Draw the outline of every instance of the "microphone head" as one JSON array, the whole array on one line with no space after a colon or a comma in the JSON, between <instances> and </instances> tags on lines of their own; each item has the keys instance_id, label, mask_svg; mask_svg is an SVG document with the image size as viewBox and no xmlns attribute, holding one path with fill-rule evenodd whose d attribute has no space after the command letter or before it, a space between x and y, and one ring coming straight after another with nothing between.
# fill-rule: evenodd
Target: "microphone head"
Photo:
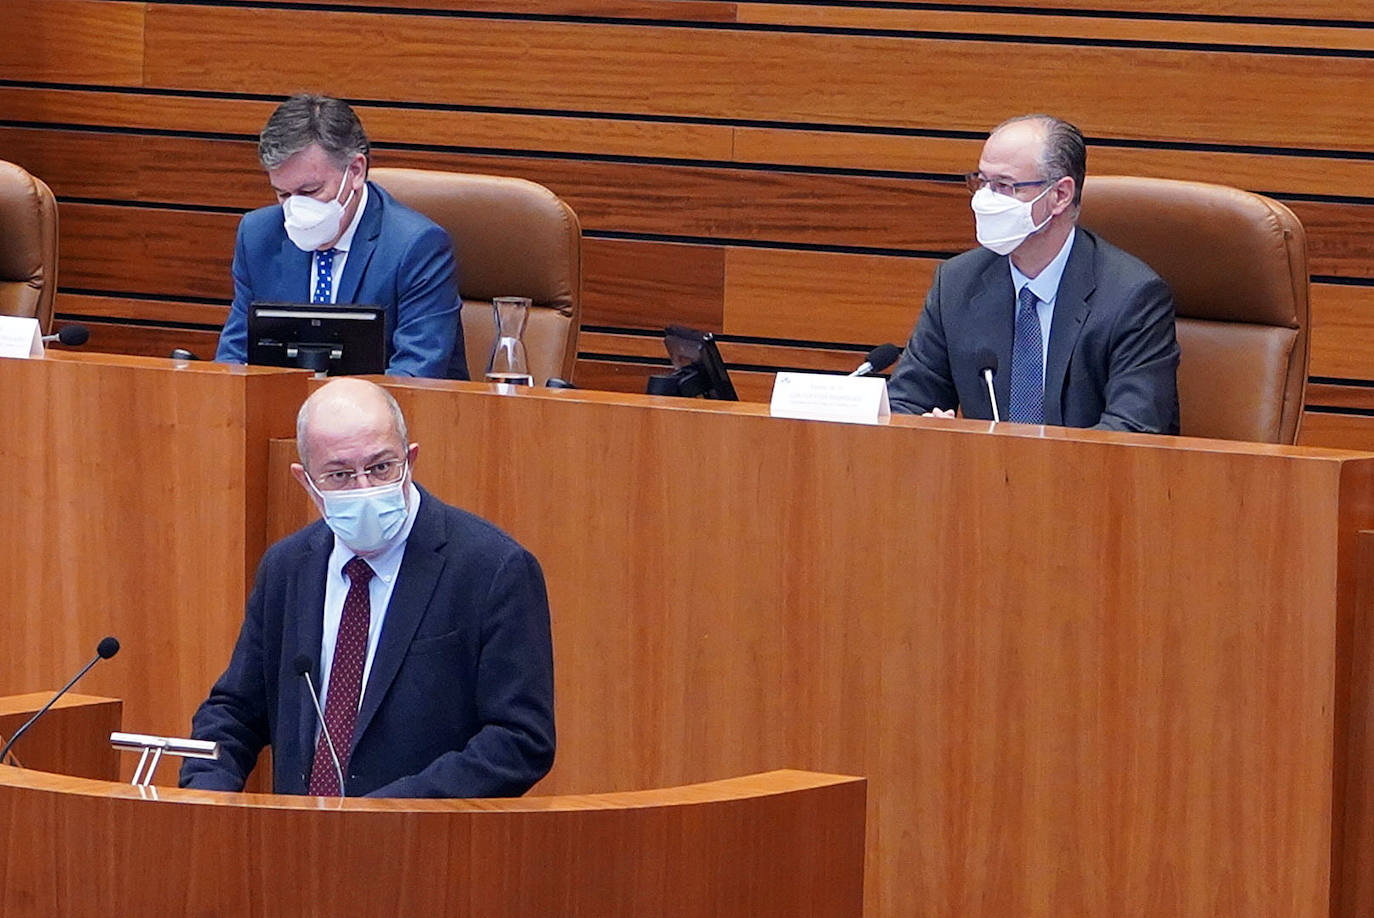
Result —
<instances>
[{"instance_id":1,"label":"microphone head","mask_svg":"<svg viewBox=\"0 0 1374 918\"><path fill-rule=\"evenodd\" d=\"M313 662L308 654L302 653L294 658L292 666L294 671L300 676L304 676L311 672L313 668Z\"/></svg>"},{"instance_id":2,"label":"microphone head","mask_svg":"<svg viewBox=\"0 0 1374 918\"><path fill-rule=\"evenodd\" d=\"M102 659L108 659L114 656L120 650L120 643L114 636L107 636L100 641L97 648L97 654Z\"/></svg>"},{"instance_id":3,"label":"microphone head","mask_svg":"<svg viewBox=\"0 0 1374 918\"><path fill-rule=\"evenodd\" d=\"M66 346L79 346L85 344L88 340L90 335L89 330L86 326L79 324L73 324L62 327L58 333L58 342Z\"/></svg>"},{"instance_id":4,"label":"microphone head","mask_svg":"<svg viewBox=\"0 0 1374 918\"><path fill-rule=\"evenodd\" d=\"M891 343L883 343L876 347L867 355L866 362L872 366L871 372L880 372L891 366L900 356L901 350L895 345Z\"/></svg>"},{"instance_id":5,"label":"microphone head","mask_svg":"<svg viewBox=\"0 0 1374 918\"><path fill-rule=\"evenodd\" d=\"M995 352L989 348L984 348L977 352L976 359L980 375L985 371L990 370L995 374L998 369L998 358Z\"/></svg>"}]
</instances>

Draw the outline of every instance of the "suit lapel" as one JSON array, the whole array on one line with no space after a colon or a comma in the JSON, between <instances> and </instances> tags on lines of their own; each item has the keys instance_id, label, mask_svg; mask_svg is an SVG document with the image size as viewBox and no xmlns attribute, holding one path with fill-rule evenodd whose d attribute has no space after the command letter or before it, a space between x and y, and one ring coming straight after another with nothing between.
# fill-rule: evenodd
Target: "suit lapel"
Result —
<instances>
[{"instance_id":1,"label":"suit lapel","mask_svg":"<svg viewBox=\"0 0 1374 918\"><path fill-rule=\"evenodd\" d=\"M300 249L285 236L284 231L281 246L274 260L277 276L275 291L272 295L261 297L266 301L277 301L289 303L310 303L313 286L311 254Z\"/></svg>"},{"instance_id":2,"label":"suit lapel","mask_svg":"<svg viewBox=\"0 0 1374 918\"><path fill-rule=\"evenodd\" d=\"M421 489L420 509L407 541L403 558L365 688L354 733L354 747L369 725L396 676L414 635L429 605L445 563L441 550L447 541L442 512L435 499Z\"/></svg>"},{"instance_id":3,"label":"suit lapel","mask_svg":"<svg viewBox=\"0 0 1374 918\"><path fill-rule=\"evenodd\" d=\"M382 210L384 206L383 191L369 181L368 186L368 198L364 212L348 253L336 298L338 304L355 303L363 275L375 250L381 227Z\"/></svg>"},{"instance_id":4,"label":"suit lapel","mask_svg":"<svg viewBox=\"0 0 1374 918\"><path fill-rule=\"evenodd\" d=\"M1076 237L1059 286L1052 317L1045 375L1045 422L1054 425L1063 425L1062 395L1069 362L1090 309L1088 300L1095 287L1095 243L1093 237L1075 228Z\"/></svg>"},{"instance_id":5,"label":"suit lapel","mask_svg":"<svg viewBox=\"0 0 1374 918\"><path fill-rule=\"evenodd\" d=\"M991 347L998 360L998 370L994 375L994 388L1000 417L1006 417L1015 315L1014 308L1015 294L1007 257L1000 257L992 260L982 273L979 285L969 300L969 327L972 331L973 339ZM980 390L987 388L980 380ZM975 374L982 368L973 367Z\"/></svg>"},{"instance_id":6,"label":"suit lapel","mask_svg":"<svg viewBox=\"0 0 1374 918\"><path fill-rule=\"evenodd\" d=\"M283 710L294 712L297 723L282 725L282 734L296 737L300 760L287 774L304 775L309 768L314 755L315 733L318 720L312 699L294 668L295 657L305 653L313 662L311 681L318 692L320 684L323 604L328 560L333 544L332 533L321 524L295 569L294 578L290 585L290 609L296 621L293 638L283 647L283 659L290 667L284 676L295 694L295 703L283 705ZM274 750L274 754L281 755L287 750Z\"/></svg>"}]
</instances>

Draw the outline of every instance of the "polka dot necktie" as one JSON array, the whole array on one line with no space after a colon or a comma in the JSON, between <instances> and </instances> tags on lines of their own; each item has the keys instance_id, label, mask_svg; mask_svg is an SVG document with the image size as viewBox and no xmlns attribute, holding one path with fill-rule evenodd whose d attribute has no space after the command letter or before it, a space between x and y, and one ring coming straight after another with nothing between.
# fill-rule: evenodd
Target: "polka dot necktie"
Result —
<instances>
[{"instance_id":1,"label":"polka dot necktie","mask_svg":"<svg viewBox=\"0 0 1374 918\"><path fill-rule=\"evenodd\" d=\"M375 573L362 558L356 556L343 566L350 583L339 624L328 684L324 720L340 761L340 768L347 774L352 737L357 717L370 623L369 582ZM318 739L308 790L312 796L343 796L324 734L322 730Z\"/></svg>"},{"instance_id":2,"label":"polka dot necktie","mask_svg":"<svg viewBox=\"0 0 1374 918\"><path fill-rule=\"evenodd\" d=\"M1037 311L1038 299L1027 283L1020 291L1014 329L1008 401L1008 420L1036 424L1044 424L1044 388L1043 355L1041 329Z\"/></svg>"},{"instance_id":3,"label":"polka dot necktie","mask_svg":"<svg viewBox=\"0 0 1374 918\"><path fill-rule=\"evenodd\" d=\"M332 304L332 269L334 257L338 250L333 248L316 253L316 279L311 303L320 304Z\"/></svg>"}]
</instances>

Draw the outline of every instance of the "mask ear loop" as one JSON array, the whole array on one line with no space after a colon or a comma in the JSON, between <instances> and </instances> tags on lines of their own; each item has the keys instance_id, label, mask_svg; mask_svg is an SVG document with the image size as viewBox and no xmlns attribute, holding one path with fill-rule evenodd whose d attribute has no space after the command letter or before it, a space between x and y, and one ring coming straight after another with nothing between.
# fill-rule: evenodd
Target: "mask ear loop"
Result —
<instances>
[{"instance_id":1,"label":"mask ear loop","mask_svg":"<svg viewBox=\"0 0 1374 918\"><path fill-rule=\"evenodd\" d=\"M333 199L335 203L339 203L341 207L346 208L356 193L356 189L351 186L349 171L346 167L344 172L340 192L344 187L348 187L349 191L348 197L344 201L339 202L337 196Z\"/></svg>"},{"instance_id":2,"label":"mask ear loop","mask_svg":"<svg viewBox=\"0 0 1374 918\"><path fill-rule=\"evenodd\" d=\"M1058 181L1058 178L1051 183L1038 195L1029 202L1027 202L1029 208L1033 208L1034 205L1054 188ZM1037 225L1034 222L1033 213L1031 217L1033 229L1030 234L1039 233L1050 221L1055 216L1051 213L1045 220Z\"/></svg>"}]
</instances>

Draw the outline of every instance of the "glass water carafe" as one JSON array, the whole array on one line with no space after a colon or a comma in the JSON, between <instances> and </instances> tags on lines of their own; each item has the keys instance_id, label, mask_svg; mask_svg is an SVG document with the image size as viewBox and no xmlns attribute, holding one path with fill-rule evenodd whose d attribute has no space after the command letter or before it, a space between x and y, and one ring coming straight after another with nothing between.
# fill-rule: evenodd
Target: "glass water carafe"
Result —
<instances>
[{"instance_id":1,"label":"glass water carafe","mask_svg":"<svg viewBox=\"0 0 1374 918\"><path fill-rule=\"evenodd\" d=\"M506 296L493 298L493 310L495 325L495 340L485 376L488 382L527 385L533 385L533 379L529 369L523 338L524 331L532 301L525 297Z\"/></svg>"}]
</instances>

